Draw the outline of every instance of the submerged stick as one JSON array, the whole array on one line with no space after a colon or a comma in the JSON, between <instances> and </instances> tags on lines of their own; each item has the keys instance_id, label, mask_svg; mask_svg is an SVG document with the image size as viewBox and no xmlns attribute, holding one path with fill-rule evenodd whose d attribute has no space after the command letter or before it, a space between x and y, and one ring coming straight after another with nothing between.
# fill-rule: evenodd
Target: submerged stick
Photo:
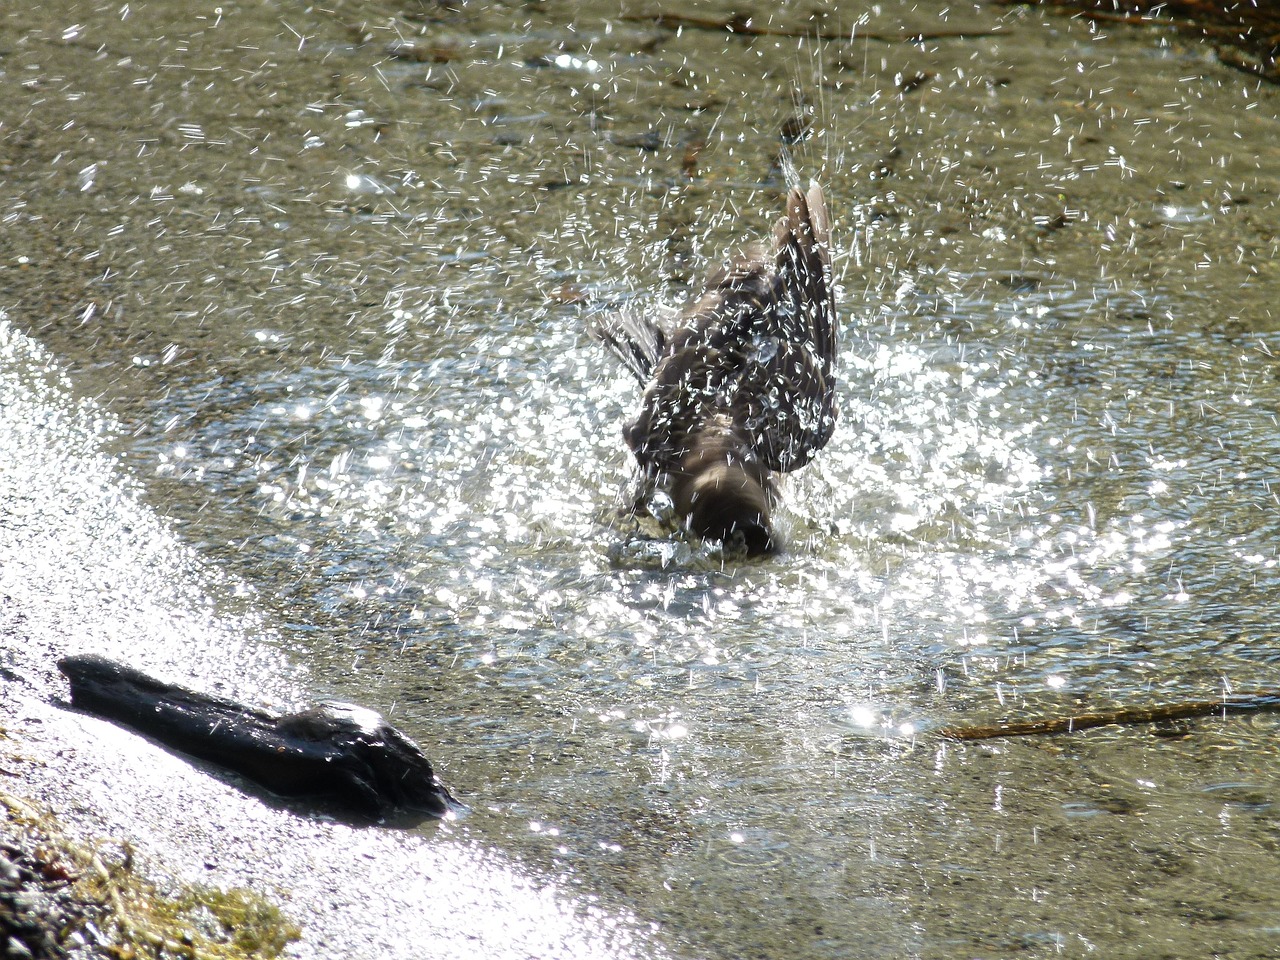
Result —
<instances>
[{"instance_id":1,"label":"submerged stick","mask_svg":"<svg viewBox=\"0 0 1280 960\"><path fill-rule=\"evenodd\" d=\"M1096 727L1114 725L1132 725L1202 717L1223 716L1229 713L1280 709L1280 693L1247 693L1212 701L1199 701L1131 707L1037 720L1004 722L985 726L947 726L938 731L943 738L962 741L982 740L1013 736L1029 736L1068 733Z\"/></svg>"},{"instance_id":2,"label":"submerged stick","mask_svg":"<svg viewBox=\"0 0 1280 960\"><path fill-rule=\"evenodd\" d=\"M436 776L431 764L418 745L371 710L346 703L322 703L297 713L281 715L159 681L127 666L93 654L64 657L57 665L70 682L72 706L124 725L178 751L238 773L277 795L331 802L364 816L381 817L411 813L440 817L460 806Z\"/></svg>"},{"instance_id":3,"label":"submerged stick","mask_svg":"<svg viewBox=\"0 0 1280 960\"><path fill-rule=\"evenodd\" d=\"M730 33L747 36L791 37L823 41L871 40L889 43L915 43L944 39L965 39L998 35L1002 31L982 29L945 29L894 34L862 30L854 28L835 31L801 27L791 28L758 23L755 18L741 14L727 17L709 17L686 14L656 13L649 14L625 14L620 19L631 22L646 22L662 28L673 29L688 28Z\"/></svg>"}]
</instances>

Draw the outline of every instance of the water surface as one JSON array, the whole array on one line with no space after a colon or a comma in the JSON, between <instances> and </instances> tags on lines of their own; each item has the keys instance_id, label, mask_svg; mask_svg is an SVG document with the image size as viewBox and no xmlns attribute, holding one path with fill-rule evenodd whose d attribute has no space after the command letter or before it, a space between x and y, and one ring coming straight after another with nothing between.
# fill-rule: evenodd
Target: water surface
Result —
<instances>
[{"instance_id":1,"label":"water surface","mask_svg":"<svg viewBox=\"0 0 1280 960\"><path fill-rule=\"evenodd\" d=\"M169 9L8 14L7 251L0 280L12 320L58 355L75 384L121 423L110 449L155 512L263 618L262 642L309 669L310 688L378 707L422 743L475 811L440 839L500 851L594 903L657 926L647 949L686 957L1274 955L1280 923L1273 716L960 747L936 739L937 725L1215 695L1275 684L1277 429L1276 198L1280 180L1276 89L1212 63L1202 48L1024 11L882 3L850 42L666 28L554 2L533 8ZM637 392L584 333L586 312L637 298L676 302L727 246L764 235L779 209L778 130L797 113L793 83L811 103L814 133L795 153L832 199L842 336L841 422L830 448L788 486L783 555L745 563L704 544L652 538L618 514L632 466L617 431ZM941 22L967 35L918 43L884 42ZM770 22L799 27L803 13L782 7Z\"/></svg>"}]
</instances>

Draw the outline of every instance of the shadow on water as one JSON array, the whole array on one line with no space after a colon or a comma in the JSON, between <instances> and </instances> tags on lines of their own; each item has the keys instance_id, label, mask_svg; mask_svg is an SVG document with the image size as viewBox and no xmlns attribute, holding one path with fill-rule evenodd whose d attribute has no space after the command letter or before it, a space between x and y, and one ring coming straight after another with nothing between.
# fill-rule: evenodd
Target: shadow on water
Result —
<instances>
[{"instance_id":1,"label":"shadow on water","mask_svg":"<svg viewBox=\"0 0 1280 960\"><path fill-rule=\"evenodd\" d=\"M50 121L11 137L10 207L26 232L4 281L15 321L62 357L78 389L98 395L124 428L110 446L179 536L274 637L284 663L306 662L311 687L374 706L415 737L475 811L442 842L507 852L595 904L659 925L637 949L712 956L1141 956L1220 949L1259 958L1275 951L1275 776L1263 767L1274 718L1196 724L1169 737L1115 729L1043 743L941 744L928 735L935 724L1262 686L1274 671L1276 387L1276 92L1166 39L1019 10L883 4L859 27L896 39L945 20L966 36L910 43L814 41L670 27L546 3L537 10L372 7L286 17L237 11L215 26L170 10L124 28L81 14L111 55L31 20L11 62L31 101L58 93L83 137L68 144ZM617 427L637 402L631 382L584 336L584 309L638 297L679 303L710 257L766 232L778 208L778 130L800 131L790 87L811 88L813 135L794 149L834 201L842 332L841 422L829 449L788 485L783 556L744 564L700 543L650 539L617 516L631 470ZM133 82L150 106L112 117L131 133L113 147L84 80L97 74ZM185 36L183 79L216 62L206 88L146 67L168 55L158 36Z\"/></svg>"}]
</instances>

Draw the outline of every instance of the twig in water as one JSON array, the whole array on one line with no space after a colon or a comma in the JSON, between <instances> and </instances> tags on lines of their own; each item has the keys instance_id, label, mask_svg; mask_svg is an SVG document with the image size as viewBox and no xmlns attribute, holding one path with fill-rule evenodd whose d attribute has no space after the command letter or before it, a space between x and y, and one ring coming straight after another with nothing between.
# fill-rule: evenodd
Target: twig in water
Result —
<instances>
[{"instance_id":1,"label":"twig in water","mask_svg":"<svg viewBox=\"0 0 1280 960\"><path fill-rule=\"evenodd\" d=\"M924 31L896 34L851 29L838 31L796 27L792 28L758 24L753 17L742 14L719 18L667 13L623 15L622 19L631 22L645 22L669 29L687 28L727 32L748 36L771 36L804 38L816 40L872 40L889 43L914 43L943 39L963 39L998 35L1001 30L961 29Z\"/></svg>"},{"instance_id":2,"label":"twig in water","mask_svg":"<svg viewBox=\"0 0 1280 960\"><path fill-rule=\"evenodd\" d=\"M1069 733L1100 726L1149 723L1201 717L1224 716L1229 713L1280 709L1280 693L1247 693L1212 701L1197 701L1136 707L1126 707L1071 716L1022 721L1012 721L983 726L950 726L941 728L938 732L944 738L963 741L982 740L1013 736L1028 736Z\"/></svg>"}]
</instances>

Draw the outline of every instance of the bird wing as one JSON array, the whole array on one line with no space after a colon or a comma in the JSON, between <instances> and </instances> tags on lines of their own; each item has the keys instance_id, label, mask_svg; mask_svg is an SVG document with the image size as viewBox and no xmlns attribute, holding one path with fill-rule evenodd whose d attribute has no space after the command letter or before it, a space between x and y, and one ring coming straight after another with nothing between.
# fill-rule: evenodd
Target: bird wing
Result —
<instances>
[{"instance_id":1,"label":"bird wing","mask_svg":"<svg viewBox=\"0 0 1280 960\"><path fill-rule=\"evenodd\" d=\"M628 303L616 309L602 311L589 318L588 327L590 334L604 344L643 385L647 383L666 348L667 340L665 325L673 311L663 307L649 308L637 303Z\"/></svg>"},{"instance_id":2,"label":"bird wing","mask_svg":"<svg viewBox=\"0 0 1280 960\"><path fill-rule=\"evenodd\" d=\"M796 185L789 190L786 213L775 226L773 283L766 321L756 330L730 402L757 455L770 469L785 473L807 464L829 440L836 422L835 373L838 346L830 258L830 222L822 190L815 182L806 192Z\"/></svg>"},{"instance_id":3,"label":"bird wing","mask_svg":"<svg viewBox=\"0 0 1280 960\"><path fill-rule=\"evenodd\" d=\"M624 428L624 436L643 469L657 471L677 470L693 445L729 430L768 469L785 473L807 464L829 439L836 420L834 392L837 345L830 259L830 223L821 187L813 183L807 192L795 185L788 192L786 213L775 226L773 246L750 247L713 270L702 293L677 312L656 313L633 305L595 315L590 322L591 333L610 348L645 388L638 417Z\"/></svg>"},{"instance_id":4,"label":"bird wing","mask_svg":"<svg viewBox=\"0 0 1280 960\"><path fill-rule=\"evenodd\" d=\"M660 471L676 470L695 447L733 426L737 383L743 372L743 360L751 342L770 325L775 268L770 250L756 244L712 269L703 292L680 309L646 387L638 417L624 429L624 436L643 468Z\"/></svg>"}]
</instances>

